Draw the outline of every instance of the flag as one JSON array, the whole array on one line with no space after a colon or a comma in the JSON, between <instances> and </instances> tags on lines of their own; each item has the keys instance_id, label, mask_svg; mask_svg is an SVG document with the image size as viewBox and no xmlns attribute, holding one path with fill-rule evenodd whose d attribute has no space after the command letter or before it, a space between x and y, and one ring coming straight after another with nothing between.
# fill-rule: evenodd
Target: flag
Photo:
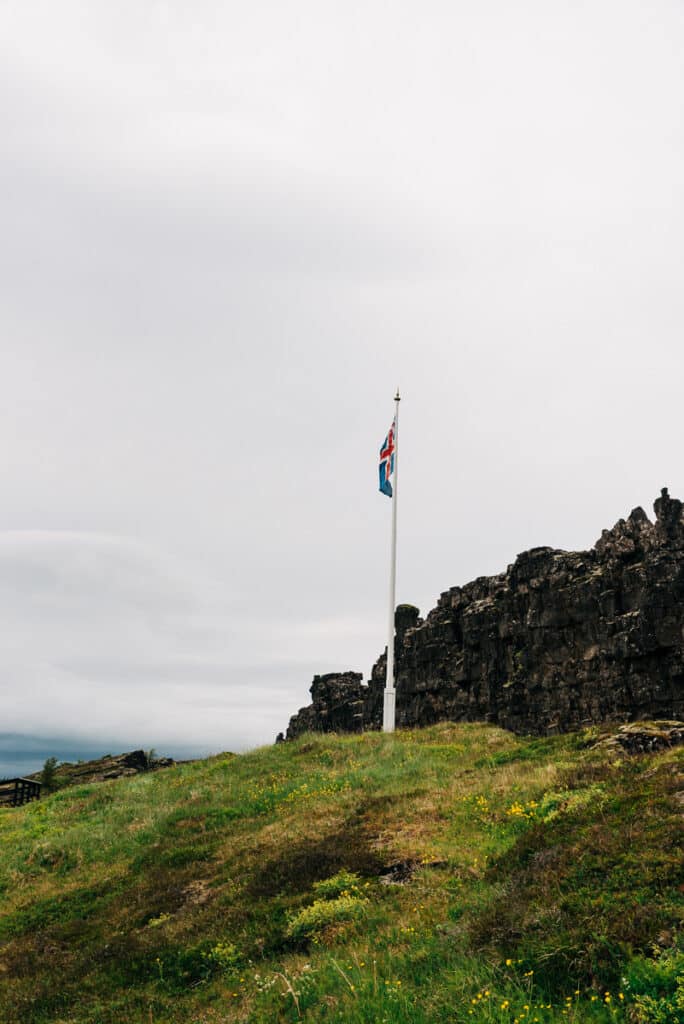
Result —
<instances>
[{"instance_id":1,"label":"flag","mask_svg":"<svg viewBox=\"0 0 684 1024\"><path fill-rule=\"evenodd\" d=\"M379 478L379 490L391 498L393 493L390 478L394 472L395 460L395 422L394 420L385 440L380 449Z\"/></svg>"}]
</instances>

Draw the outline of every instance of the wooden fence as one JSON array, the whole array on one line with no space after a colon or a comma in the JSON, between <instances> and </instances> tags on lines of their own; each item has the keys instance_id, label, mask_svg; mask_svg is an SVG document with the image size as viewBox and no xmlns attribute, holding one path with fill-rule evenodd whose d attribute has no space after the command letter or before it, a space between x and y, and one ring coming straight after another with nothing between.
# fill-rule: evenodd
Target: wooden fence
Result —
<instances>
[{"instance_id":1,"label":"wooden fence","mask_svg":"<svg viewBox=\"0 0 684 1024\"><path fill-rule=\"evenodd\" d=\"M15 807L40 798L41 792L41 784L33 780L21 778L0 780L0 806L11 806Z\"/></svg>"}]
</instances>

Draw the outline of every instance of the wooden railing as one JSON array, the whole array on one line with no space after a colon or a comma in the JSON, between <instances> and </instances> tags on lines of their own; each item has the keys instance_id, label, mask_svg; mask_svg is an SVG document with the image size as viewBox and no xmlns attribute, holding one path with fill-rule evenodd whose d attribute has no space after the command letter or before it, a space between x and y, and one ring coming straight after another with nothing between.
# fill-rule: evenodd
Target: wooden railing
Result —
<instances>
[{"instance_id":1,"label":"wooden railing","mask_svg":"<svg viewBox=\"0 0 684 1024\"><path fill-rule=\"evenodd\" d=\"M40 798L41 792L41 784L33 780L22 778L0 780L0 806L11 806L15 807Z\"/></svg>"}]
</instances>

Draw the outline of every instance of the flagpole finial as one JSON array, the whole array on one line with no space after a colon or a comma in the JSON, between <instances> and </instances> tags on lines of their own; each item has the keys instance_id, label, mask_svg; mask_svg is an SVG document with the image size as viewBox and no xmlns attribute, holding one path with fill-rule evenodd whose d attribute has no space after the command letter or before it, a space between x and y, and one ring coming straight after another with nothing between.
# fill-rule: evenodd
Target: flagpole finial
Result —
<instances>
[{"instance_id":1,"label":"flagpole finial","mask_svg":"<svg viewBox=\"0 0 684 1024\"><path fill-rule=\"evenodd\" d=\"M397 402L400 401L400 397L399 388L397 387L395 398L394 400Z\"/></svg>"}]
</instances>

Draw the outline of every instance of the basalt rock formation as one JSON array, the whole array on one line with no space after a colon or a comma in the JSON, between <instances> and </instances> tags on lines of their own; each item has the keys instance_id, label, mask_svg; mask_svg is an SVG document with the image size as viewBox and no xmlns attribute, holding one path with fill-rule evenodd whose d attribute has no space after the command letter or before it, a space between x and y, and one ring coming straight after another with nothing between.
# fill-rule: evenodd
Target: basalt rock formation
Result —
<instances>
[{"instance_id":1,"label":"basalt rock formation","mask_svg":"<svg viewBox=\"0 0 684 1024\"><path fill-rule=\"evenodd\" d=\"M680 719L684 717L684 533L683 504L664 489L655 503L655 524L640 507L603 534L591 550L572 553L541 546L519 555L506 572L447 590L423 622L416 608L404 604L397 609L395 647L398 726L424 725L442 720L491 722L518 733L545 734L566 731L602 721L624 722L645 719ZM386 653L374 665L368 686L363 684L361 674L350 672L315 677L311 690L313 703L292 718L287 731L288 740L306 731L357 731L381 727Z\"/></svg>"}]
</instances>

